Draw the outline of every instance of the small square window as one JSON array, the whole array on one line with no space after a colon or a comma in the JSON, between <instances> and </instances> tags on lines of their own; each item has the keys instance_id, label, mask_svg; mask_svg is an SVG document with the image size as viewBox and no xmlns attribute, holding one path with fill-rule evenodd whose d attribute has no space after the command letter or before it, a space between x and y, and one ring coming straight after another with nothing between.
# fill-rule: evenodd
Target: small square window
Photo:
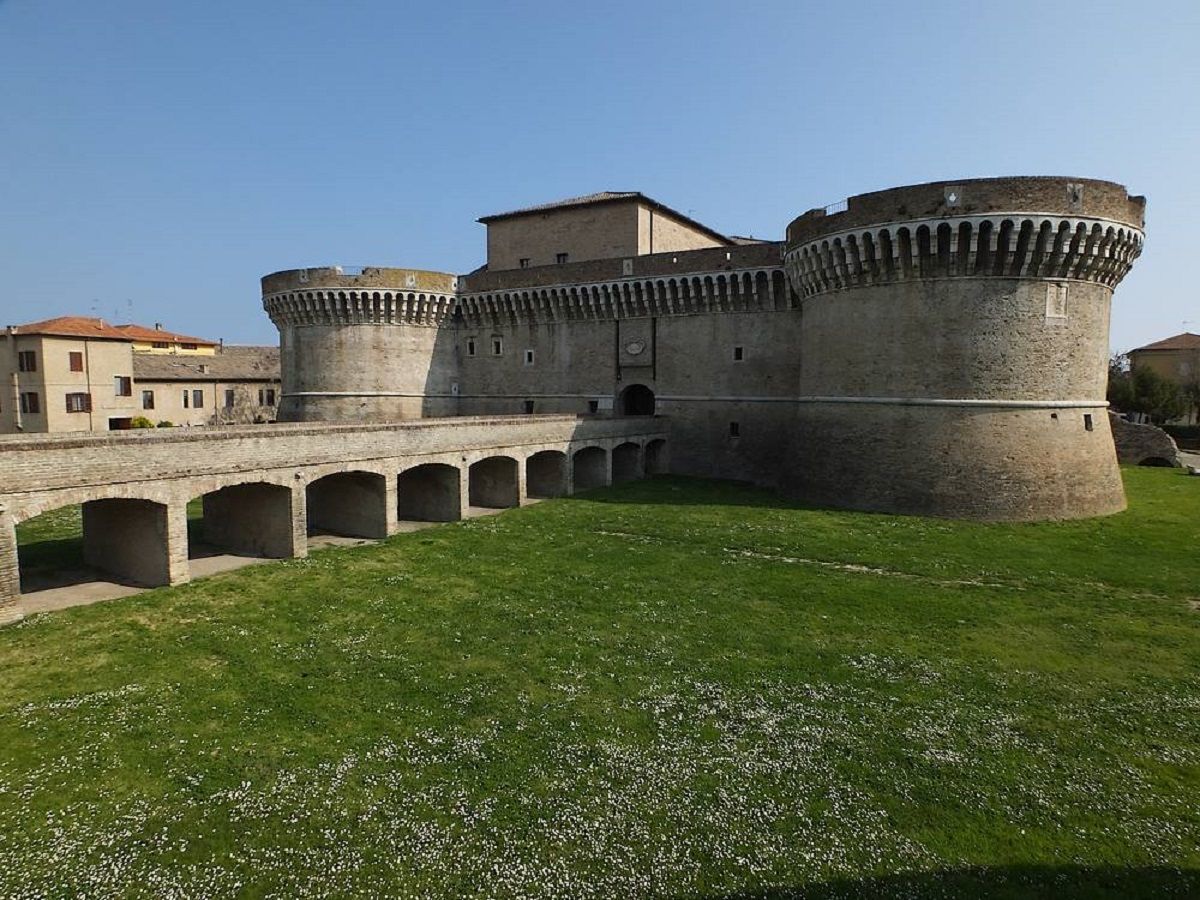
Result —
<instances>
[{"instance_id":1,"label":"small square window","mask_svg":"<svg viewBox=\"0 0 1200 900\"><path fill-rule=\"evenodd\" d=\"M473 339L468 339L467 344L467 355L472 357L476 355L477 351L476 346L476 341Z\"/></svg>"},{"instance_id":2,"label":"small square window","mask_svg":"<svg viewBox=\"0 0 1200 900\"><path fill-rule=\"evenodd\" d=\"M528 268L530 264L530 258L519 258L519 267L523 269Z\"/></svg>"},{"instance_id":3,"label":"small square window","mask_svg":"<svg viewBox=\"0 0 1200 900\"><path fill-rule=\"evenodd\" d=\"M128 397L132 396L132 378L129 376L114 376L114 394L118 397Z\"/></svg>"},{"instance_id":4,"label":"small square window","mask_svg":"<svg viewBox=\"0 0 1200 900\"><path fill-rule=\"evenodd\" d=\"M593 414L598 412L599 404L599 400L588 400L588 412Z\"/></svg>"},{"instance_id":5,"label":"small square window","mask_svg":"<svg viewBox=\"0 0 1200 900\"><path fill-rule=\"evenodd\" d=\"M68 393L66 396L66 411L69 413L83 413L91 411L91 396L87 393Z\"/></svg>"},{"instance_id":6,"label":"small square window","mask_svg":"<svg viewBox=\"0 0 1200 900\"><path fill-rule=\"evenodd\" d=\"M739 362L744 360L744 348L741 346L735 346L733 349L733 360Z\"/></svg>"},{"instance_id":7,"label":"small square window","mask_svg":"<svg viewBox=\"0 0 1200 900\"><path fill-rule=\"evenodd\" d=\"M535 407L535 400L524 400L524 410L526 414L533 414Z\"/></svg>"},{"instance_id":8,"label":"small square window","mask_svg":"<svg viewBox=\"0 0 1200 900\"><path fill-rule=\"evenodd\" d=\"M204 394L202 389L196 389L192 391L192 399L193 407L197 409L203 408L204 404Z\"/></svg>"},{"instance_id":9,"label":"small square window","mask_svg":"<svg viewBox=\"0 0 1200 900\"><path fill-rule=\"evenodd\" d=\"M18 369L22 372L37 372L37 359L35 351L18 351Z\"/></svg>"},{"instance_id":10,"label":"small square window","mask_svg":"<svg viewBox=\"0 0 1200 900\"><path fill-rule=\"evenodd\" d=\"M69 354L69 368L71 372L84 372L84 356L82 352L72 351Z\"/></svg>"},{"instance_id":11,"label":"small square window","mask_svg":"<svg viewBox=\"0 0 1200 900\"><path fill-rule=\"evenodd\" d=\"M740 424L737 422L729 422L729 436L732 438L736 438L740 437Z\"/></svg>"},{"instance_id":12,"label":"small square window","mask_svg":"<svg viewBox=\"0 0 1200 900\"><path fill-rule=\"evenodd\" d=\"M524 362L526 366L533 366L535 359L535 354L533 349L528 349L525 351Z\"/></svg>"},{"instance_id":13,"label":"small square window","mask_svg":"<svg viewBox=\"0 0 1200 900\"><path fill-rule=\"evenodd\" d=\"M503 354L503 343L501 338L492 338L492 354L498 356Z\"/></svg>"},{"instance_id":14,"label":"small square window","mask_svg":"<svg viewBox=\"0 0 1200 900\"><path fill-rule=\"evenodd\" d=\"M142 408L145 410L153 410L155 407L155 398L153 390L142 390Z\"/></svg>"},{"instance_id":15,"label":"small square window","mask_svg":"<svg viewBox=\"0 0 1200 900\"><path fill-rule=\"evenodd\" d=\"M569 254L565 252L561 252L556 254L556 264L564 264L568 262L569 258Z\"/></svg>"}]
</instances>

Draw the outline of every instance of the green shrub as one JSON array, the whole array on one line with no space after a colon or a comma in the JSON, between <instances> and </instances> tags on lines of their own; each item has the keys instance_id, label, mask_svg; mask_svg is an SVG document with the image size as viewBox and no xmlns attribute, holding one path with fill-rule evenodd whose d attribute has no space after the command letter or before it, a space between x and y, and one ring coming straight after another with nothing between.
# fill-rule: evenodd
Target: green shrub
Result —
<instances>
[{"instance_id":1,"label":"green shrub","mask_svg":"<svg viewBox=\"0 0 1200 900\"><path fill-rule=\"evenodd\" d=\"M134 429L139 429L154 428L155 426L153 421L143 416L133 417L130 423L130 427Z\"/></svg>"},{"instance_id":2,"label":"green shrub","mask_svg":"<svg viewBox=\"0 0 1200 900\"><path fill-rule=\"evenodd\" d=\"M163 420L158 422L156 427L161 428L167 428L174 427L174 423L168 420Z\"/></svg>"}]
</instances>

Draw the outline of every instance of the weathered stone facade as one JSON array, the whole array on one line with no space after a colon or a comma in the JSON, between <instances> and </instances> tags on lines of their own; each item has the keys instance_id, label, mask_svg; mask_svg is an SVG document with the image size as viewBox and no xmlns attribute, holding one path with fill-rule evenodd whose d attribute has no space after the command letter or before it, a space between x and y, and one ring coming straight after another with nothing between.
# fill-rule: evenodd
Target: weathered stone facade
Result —
<instances>
[{"instance_id":1,"label":"weathered stone facade","mask_svg":"<svg viewBox=\"0 0 1200 900\"><path fill-rule=\"evenodd\" d=\"M263 279L264 306L280 330L283 356L283 420L370 421L458 414L625 411L630 398L650 393L654 411L671 417L674 472L744 479L780 487L810 502L874 510L1005 520L1077 517L1114 512L1125 505L1104 401L1110 295L1141 250L1144 200L1108 182L1054 178L1000 178L918 185L851 197L841 210L814 209L792 222L781 242L716 241L703 248L647 253L636 226L597 222L605 238L582 246L607 257L545 265L558 220L572 241L582 216L615 215L615 200L589 198L481 220L503 220L502 250L482 269L464 276L395 269L310 269L275 273ZM536 216L522 245L521 221Z\"/></svg>"}]
</instances>

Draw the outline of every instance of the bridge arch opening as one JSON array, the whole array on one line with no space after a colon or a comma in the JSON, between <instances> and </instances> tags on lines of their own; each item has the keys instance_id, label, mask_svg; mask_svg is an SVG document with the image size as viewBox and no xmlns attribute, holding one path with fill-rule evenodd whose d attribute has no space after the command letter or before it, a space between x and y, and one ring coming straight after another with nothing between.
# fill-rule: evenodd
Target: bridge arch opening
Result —
<instances>
[{"instance_id":1,"label":"bridge arch opening","mask_svg":"<svg viewBox=\"0 0 1200 900\"><path fill-rule=\"evenodd\" d=\"M612 454L612 481L616 483L639 479L642 475L641 447L637 444L632 442L625 442L615 447Z\"/></svg>"},{"instance_id":2,"label":"bridge arch opening","mask_svg":"<svg viewBox=\"0 0 1200 900\"><path fill-rule=\"evenodd\" d=\"M517 460L506 456L493 456L481 460L471 465L468 473L469 493L469 502L472 507L495 508L507 508L520 506L519 469Z\"/></svg>"},{"instance_id":3,"label":"bridge arch opening","mask_svg":"<svg viewBox=\"0 0 1200 900\"><path fill-rule=\"evenodd\" d=\"M652 475L665 474L667 470L666 441L660 438L649 441L645 447L644 466L646 475Z\"/></svg>"},{"instance_id":4,"label":"bridge arch opening","mask_svg":"<svg viewBox=\"0 0 1200 900\"><path fill-rule=\"evenodd\" d=\"M307 529L309 534L332 534L353 537L382 539L387 537L388 515L387 486L385 476L360 470L330 474L309 483L306 488Z\"/></svg>"},{"instance_id":5,"label":"bridge arch opening","mask_svg":"<svg viewBox=\"0 0 1200 900\"><path fill-rule=\"evenodd\" d=\"M296 555L297 547L292 490L284 486L262 482L248 482L228 486L203 494L200 500L199 516L193 519L189 514L189 558L197 559L227 556L270 558L289 558ZM207 574L206 570L197 573L193 568L193 574Z\"/></svg>"},{"instance_id":6,"label":"bridge arch opening","mask_svg":"<svg viewBox=\"0 0 1200 900\"><path fill-rule=\"evenodd\" d=\"M603 448L594 446L578 450L573 457L573 482L575 492L606 486L609 482L609 478L607 454Z\"/></svg>"},{"instance_id":7,"label":"bridge arch opening","mask_svg":"<svg viewBox=\"0 0 1200 900\"><path fill-rule=\"evenodd\" d=\"M526 461L526 475L527 495L532 498L549 498L562 496L567 493L567 477L566 454L560 451L546 450L531 455Z\"/></svg>"},{"instance_id":8,"label":"bridge arch opening","mask_svg":"<svg viewBox=\"0 0 1200 900\"><path fill-rule=\"evenodd\" d=\"M29 518L16 525L18 571L21 594L28 594L106 581L128 586L153 587L171 584L171 544L167 504L142 499L106 498L60 507Z\"/></svg>"},{"instance_id":9,"label":"bridge arch opening","mask_svg":"<svg viewBox=\"0 0 1200 900\"><path fill-rule=\"evenodd\" d=\"M459 468L448 464L428 463L409 468L399 473L397 481L397 514L400 521L422 521L443 522L456 521L461 518L461 477Z\"/></svg>"},{"instance_id":10,"label":"bridge arch opening","mask_svg":"<svg viewBox=\"0 0 1200 900\"><path fill-rule=\"evenodd\" d=\"M640 384L631 384L623 389L618 396L617 411L619 415L628 416L651 416L655 414L655 394L648 386Z\"/></svg>"}]
</instances>

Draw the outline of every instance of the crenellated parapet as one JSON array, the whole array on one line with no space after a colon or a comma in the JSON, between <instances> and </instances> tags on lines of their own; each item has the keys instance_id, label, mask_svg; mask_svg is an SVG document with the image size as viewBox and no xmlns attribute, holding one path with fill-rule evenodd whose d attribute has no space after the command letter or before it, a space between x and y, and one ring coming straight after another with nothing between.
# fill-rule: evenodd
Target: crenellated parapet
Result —
<instances>
[{"instance_id":1,"label":"crenellated parapet","mask_svg":"<svg viewBox=\"0 0 1200 900\"><path fill-rule=\"evenodd\" d=\"M966 277L1034 278L1091 281L1113 288L1122 280L1142 250L1143 233L1123 223L1086 218L1031 217L1016 213L1002 216L944 217L835 233L795 247L784 255L790 281L804 297L848 288L927 278Z\"/></svg>"},{"instance_id":2,"label":"crenellated parapet","mask_svg":"<svg viewBox=\"0 0 1200 900\"><path fill-rule=\"evenodd\" d=\"M367 267L352 270L341 267L327 267L277 272L262 278L263 306L275 325L402 325L437 328L452 317L456 306L457 276L446 273L410 269Z\"/></svg>"},{"instance_id":3,"label":"crenellated parapet","mask_svg":"<svg viewBox=\"0 0 1200 900\"><path fill-rule=\"evenodd\" d=\"M790 223L784 257L789 279L802 299L800 432L808 438L798 449L794 492L813 502L886 511L998 519L1068 518L1119 511L1125 502L1105 410L1111 294L1142 250L1144 202L1116 184L1078 179L1037 177L986 179L916 185L852 197L841 208L812 210Z\"/></svg>"},{"instance_id":4,"label":"crenellated parapet","mask_svg":"<svg viewBox=\"0 0 1200 900\"><path fill-rule=\"evenodd\" d=\"M634 278L601 282L466 293L460 296L459 307L465 323L475 325L530 324L730 313L767 312L794 308L797 300L789 288L782 269L777 266L740 270L724 270L678 274L660 278Z\"/></svg>"},{"instance_id":5,"label":"crenellated parapet","mask_svg":"<svg viewBox=\"0 0 1200 900\"><path fill-rule=\"evenodd\" d=\"M851 288L924 279L997 277L1087 281L1113 288L1120 282L1142 250L1144 198L1128 196L1119 184L1058 178L1004 178L919 185L850 198L841 211L812 210L791 223L783 259L794 289L804 297Z\"/></svg>"}]
</instances>

